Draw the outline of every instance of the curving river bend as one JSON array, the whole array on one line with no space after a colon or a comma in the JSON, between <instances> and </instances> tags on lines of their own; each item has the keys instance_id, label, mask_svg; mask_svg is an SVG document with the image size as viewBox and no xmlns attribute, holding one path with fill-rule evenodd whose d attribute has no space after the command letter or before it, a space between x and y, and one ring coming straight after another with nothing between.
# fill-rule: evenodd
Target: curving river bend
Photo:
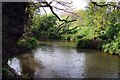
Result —
<instances>
[{"instance_id":1,"label":"curving river bend","mask_svg":"<svg viewBox=\"0 0 120 80\"><path fill-rule=\"evenodd\" d=\"M92 50L78 50L74 47L74 43L73 42L59 41L44 41L46 42L41 42L41 44L38 48L31 51L26 52L19 56L15 56L15 57L9 59L8 64L11 67L15 69L16 73L20 75L24 75L31 76L35 78L118 78L119 66L120 61L118 56L108 55L100 51Z\"/></svg>"}]
</instances>

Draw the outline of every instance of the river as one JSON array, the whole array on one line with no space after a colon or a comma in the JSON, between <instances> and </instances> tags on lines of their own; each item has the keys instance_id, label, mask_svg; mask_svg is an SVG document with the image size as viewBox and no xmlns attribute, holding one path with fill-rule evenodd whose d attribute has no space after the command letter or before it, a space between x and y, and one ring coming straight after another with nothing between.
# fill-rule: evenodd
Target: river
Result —
<instances>
[{"instance_id":1,"label":"river","mask_svg":"<svg viewBox=\"0 0 120 80\"><path fill-rule=\"evenodd\" d=\"M31 77L38 78L118 78L118 63L120 63L119 58L118 56L109 55L104 53L100 51L94 50L85 50L79 49L78 51L75 47L75 46L74 42L60 41L44 41L46 42L41 42L41 44L38 48L31 51L26 52L21 54L22 55L11 57L13 58L9 58L8 63L9 66L15 69L16 73L20 75L33 76Z\"/></svg>"}]
</instances>

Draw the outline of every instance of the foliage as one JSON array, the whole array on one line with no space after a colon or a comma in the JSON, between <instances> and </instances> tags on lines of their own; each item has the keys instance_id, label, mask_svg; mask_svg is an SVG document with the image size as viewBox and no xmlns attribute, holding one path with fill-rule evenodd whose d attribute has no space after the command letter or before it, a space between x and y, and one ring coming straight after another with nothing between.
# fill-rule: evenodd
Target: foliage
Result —
<instances>
[{"instance_id":1,"label":"foliage","mask_svg":"<svg viewBox=\"0 0 120 80\"><path fill-rule=\"evenodd\" d=\"M120 32L119 30L118 37L116 39L112 40L111 41L111 42L105 44L104 43L102 47L103 47L104 52L107 52L113 54L114 53L115 54L119 54L120 56Z\"/></svg>"},{"instance_id":2,"label":"foliage","mask_svg":"<svg viewBox=\"0 0 120 80\"><path fill-rule=\"evenodd\" d=\"M79 22L79 30L76 35L78 40L77 42L77 46L79 47L83 46L83 47L84 48L88 47L88 41L87 43L86 39L95 40L93 41L100 40L104 41L107 43L102 43L103 47L102 45L102 50L104 50L104 51L112 54L114 53L119 54L120 52L120 41L119 37L120 33L119 34L120 30L120 25L119 18L120 14L118 13L120 13L119 9L115 8L111 6L106 6L100 7L90 2L87 9L83 11L81 10L77 11L77 12L81 17L82 20L80 24ZM102 4L102 5L106 4L105 2L101 2L98 4ZM116 5L116 3L109 2L109 4ZM85 46L86 44L86 47L84 47ZM100 47L99 45L98 47ZM79 21L80 23L80 20Z\"/></svg>"},{"instance_id":3,"label":"foliage","mask_svg":"<svg viewBox=\"0 0 120 80\"><path fill-rule=\"evenodd\" d=\"M70 23L62 22L60 22L60 21L56 19L56 17L50 14L46 16L47 15L42 15L36 14L33 19L33 22L32 27L34 27L30 29L32 29L33 37L34 35L37 39L38 37L39 39L40 35L45 35L43 34L48 35L48 38L52 39L56 39L54 38L59 39L57 38L61 39L61 37L60 36L64 34L64 35L69 34L73 34L77 32L77 30L75 29L72 30L73 27L69 27Z\"/></svg>"},{"instance_id":4,"label":"foliage","mask_svg":"<svg viewBox=\"0 0 120 80\"><path fill-rule=\"evenodd\" d=\"M90 40L86 39L81 39L77 40L77 45L76 46L77 48L81 48L88 49L90 45Z\"/></svg>"},{"instance_id":5,"label":"foliage","mask_svg":"<svg viewBox=\"0 0 120 80\"><path fill-rule=\"evenodd\" d=\"M28 38L24 39L19 40L18 44L17 42L18 45L27 49L32 49L37 47L38 45L38 41L34 38Z\"/></svg>"},{"instance_id":6,"label":"foliage","mask_svg":"<svg viewBox=\"0 0 120 80\"><path fill-rule=\"evenodd\" d=\"M51 33L49 33L48 36L49 39L61 39L61 36L57 34Z\"/></svg>"},{"instance_id":7,"label":"foliage","mask_svg":"<svg viewBox=\"0 0 120 80\"><path fill-rule=\"evenodd\" d=\"M94 34L93 29L92 27L84 27L80 28L77 34L77 38L81 38L80 37L83 39L93 39L94 38Z\"/></svg>"},{"instance_id":8,"label":"foliage","mask_svg":"<svg viewBox=\"0 0 120 80\"><path fill-rule=\"evenodd\" d=\"M89 48L96 40L96 45L98 40L99 43L99 41L101 42L103 46L102 47L105 52L114 53L119 53L119 42L120 40L117 39L119 39L120 25L119 19L120 13L119 15L120 11L119 9L112 6L110 6L112 5L116 5L118 3L114 2L109 2L111 5L107 6L103 6L95 5L95 4L91 2L88 4L88 8L85 10L79 10L75 12L78 14L78 17L72 16L74 15L69 15L69 17L66 16L66 14L62 15L62 19L63 18L66 20L70 20L77 19L77 21L70 23L65 22L61 22L54 16L50 14L48 15L42 15L36 14L33 16L31 28L28 30L34 35L32 36L38 38L42 35L46 35L51 39L61 39L70 40L74 40L78 41L76 43L77 45L75 46L82 48ZM99 2L98 4L102 5L106 5L106 2ZM73 29L75 26L79 26L77 28ZM95 46L96 47L101 47L101 43L99 46ZM106 43L102 43L102 40L103 41L107 42ZM93 43L90 42L93 41ZM28 47L31 48L31 46Z\"/></svg>"},{"instance_id":9,"label":"foliage","mask_svg":"<svg viewBox=\"0 0 120 80\"><path fill-rule=\"evenodd\" d=\"M32 32L34 37L39 38L40 36L40 35L44 34L48 35L50 33L55 31L56 27L54 26L56 23L56 17L50 14L46 16L47 15L42 15L36 14L33 19L32 22L33 20L32 27Z\"/></svg>"}]
</instances>

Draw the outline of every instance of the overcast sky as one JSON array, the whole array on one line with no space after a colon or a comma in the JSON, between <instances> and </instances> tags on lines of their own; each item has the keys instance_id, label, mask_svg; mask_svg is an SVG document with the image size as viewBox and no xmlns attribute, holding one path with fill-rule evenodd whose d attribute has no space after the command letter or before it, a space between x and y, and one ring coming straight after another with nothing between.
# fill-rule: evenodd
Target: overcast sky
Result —
<instances>
[{"instance_id":1,"label":"overcast sky","mask_svg":"<svg viewBox=\"0 0 120 80\"><path fill-rule=\"evenodd\" d=\"M74 10L85 9L86 6L88 4L85 2L85 0L72 0L73 3L71 4L73 9L74 8ZM45 8L45 9L47 13L51 13L50 9L49 8ZM58 5L55 4L52 5L58 7ZM59 11L55 11L57 14L59 14ZM45 13L44 10L42 10L42 13ZM59 6L59 8L62 8L62 6ZM47 0L47 1L50 1L50 0ZM69 2L70 0L68 0ZM65 1L65 0L62 1ZM67 1L67 0L66 0Z\"/></svg>"},{"instance_id":2,"label":"overcast sky","mask_svg":"<svg viewBox=\"0 0 120 80\"><path fill-rule=\"evenodd\" d=\"M86 0L71 0L73 1L73 5L75 8L76 9L85 9L85 6L88 4L84 1Z\"/></svg>"}]
</instances>

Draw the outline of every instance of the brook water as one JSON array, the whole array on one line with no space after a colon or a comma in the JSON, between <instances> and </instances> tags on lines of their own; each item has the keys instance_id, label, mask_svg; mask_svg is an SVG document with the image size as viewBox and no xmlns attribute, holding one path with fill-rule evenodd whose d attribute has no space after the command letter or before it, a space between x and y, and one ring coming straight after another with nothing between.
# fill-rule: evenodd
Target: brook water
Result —
<instances>
[{"instance_id":1,"label":"brook water","mask_svg":"<svg viewBox=\"0 0 120 80\"><path fill-rule=\"evenodd\" d=\"M31 51L25 52L27 53L22 53L22 55L13 57L9 59L8 64L13 68L14 68L17 73L17 74L22 75L31 76L35 78L118 78L118 74L119 70L118 71L119 66L118 63L120 63L119 58L118 56L108 55L100 51L94 50L86 50L76 49L73 42L59 41L44 41L46 42L41 42L41 44L38 48Z\"/></svg>"}]
</instances>

